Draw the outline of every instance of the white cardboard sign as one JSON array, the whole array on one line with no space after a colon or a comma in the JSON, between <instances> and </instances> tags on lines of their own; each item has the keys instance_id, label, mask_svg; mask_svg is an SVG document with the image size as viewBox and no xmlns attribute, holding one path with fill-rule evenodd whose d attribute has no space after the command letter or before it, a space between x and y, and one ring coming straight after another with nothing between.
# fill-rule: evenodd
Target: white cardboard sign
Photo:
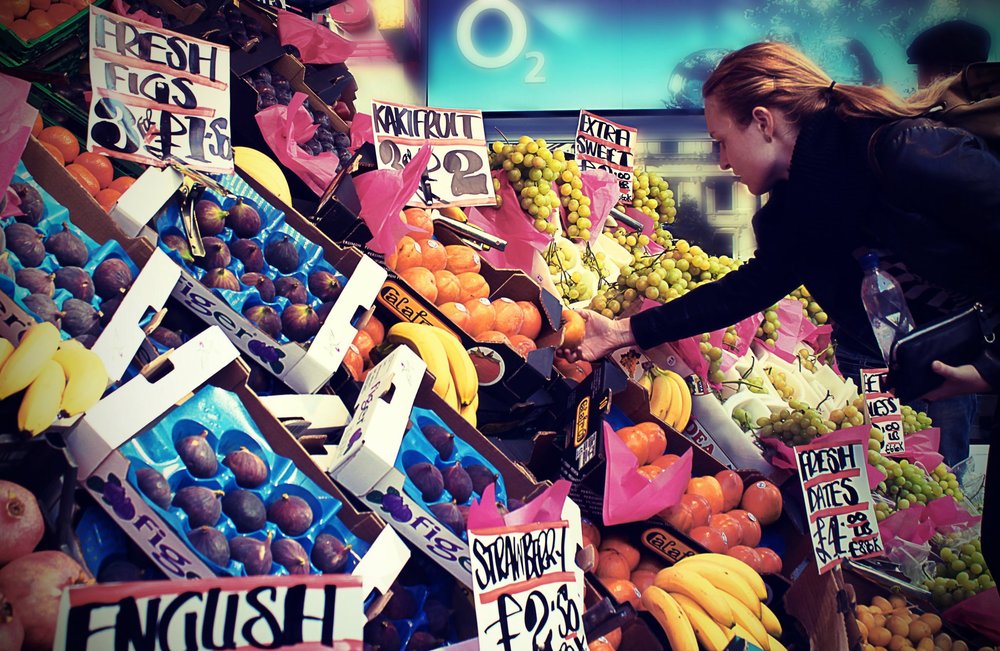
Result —
<instances>
[{"instance_id":1,"label":"white cardboard sign","mask_svg":"<svg viewBox=\"0 0 1000 651\"><path fill-rule=\"evenodd\" d=\"M633 149L637 142L637 129L613 122L585 110L581 110L578 122L574 154L581 170L600 169L612 173L618 178L620 194L619 201L624 204L632 204L632 175L635 159Z\"/></svg>"},{"instance_id":2,"label":"white cardboard sign","mask_svg":"<svg viewBox=\"0 0 1000 651\"><path fill-rule=\"evenodd\" d=\"M372 118L378 168L400 170L410 161L424 144L430 144L432 149L423 181L408 204L433 208L456 206L496 205L482 115L481 111L434 108L399 104L374 100Z\"/></svg>"},{"instance_id":3,"label":"white cardboard sign","mask_svg":"<svg viewBox=\"0 0 1000 651\"><path fill-rule=\"evenodd\" d=\"M228 48L152 26L90 6L90 68L92 92L88 130L88 150L147 165L163 166L173 159L191 168L209 172L233 172L229 93L230 57Z\"/></svg>"},{"instance_id":4,"label":"white cardboard sign","mask_svg":"<svg viewBox=\"0 0 1000 651\"><path fill-rule=\"evenodd\" d=\"M864 398L866 410L871 426L881 431L883 435L881 451L882 455L895 455L902 454L905 450L902 412L899 400L885 388L888 374L888 368L862 369L862 391Z\"/></svg>"}]
</instances>

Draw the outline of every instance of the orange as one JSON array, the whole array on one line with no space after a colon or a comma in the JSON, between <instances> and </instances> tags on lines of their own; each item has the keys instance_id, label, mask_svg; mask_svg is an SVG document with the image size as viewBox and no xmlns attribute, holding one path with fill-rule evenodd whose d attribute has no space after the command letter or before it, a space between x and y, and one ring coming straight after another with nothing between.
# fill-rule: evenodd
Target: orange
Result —
<instances>
[{"instance_id":1,"label":"orange","mask_svg":"<svg viewBox=\"0 0 1000 651\"><path fill-rule=\"evenodd\" d=\"M562 334L562 346L571 349L576 349L582 344L585 334L585 322L582 316L573 310L563 309L562 314L563 323L561 328Z\"/></svg>"},{"instance_id":2,"label":"orange","mask_svg":"<svg viewBox=\"0 0 1000 651\"><path fill-rule=\"evenodd\" d=\"M7 27L11 27L15 19L13 14L10 12L9 7L3 6L0 9L0 25ZM36 135L33 129L32 135Z\"/></svg>"},{"instance_id":3,"label":"orange","mask_svg":"<svg viewBox=\"0 0 1000 651\"><path fill-rule=\"evenodd\" d=\"M640 560L640 550L634 546L621 536L614 535L612 536L607 536L603 539L599 548L602 552L611 551L618 553L626 560L629 568L629 572L634 571L638 565Z\"/></svg>"},{"instance_id":4,"label":"orange","mask_svg":"<svg viewBox=\"0 0 1000 651\"><path fill-rule=\"evenodd\" d=\"M645 433L649 442L649 457L647 462L651 463L656 459L662 456L666 450L667 442L666 435L663 429L655 423L651 422L640 422L635 426Z\"/></svg>"},{"instance_id":5,"label":"orange","mask_svg":"<svg viewBox=\"0 0 1000 651\"><path fill-rule=\"evenodd\" d=\"M27 20L37 25L42 35L43 35L54 29L55 25L51 21L45 11L41 9L32 9L27 16Z\"/></svg>"},{"instance_id":6,"label":"orange","mask_svg":"<svg viewBox=\"0 0 1000 651\"><path fill-rule=\"evenodd\" d=\"M437 288L437 297L435 303L438 305L456 302L460 297L462 289L457 277L452 273L446 270L441 269L433 272L435 284Z\"/></svg>"},{"instance_id":7,"label":"orange","mask_svg":"<svg viewBox=\"0 0 1000 651\"><path fill-rule=\"evenodd\" d=\"M495 313L494 329L508 335L508 337L519 334L523 323L523 311L515 302L508 298L501 298L493 301Z\"/></svg>"},{"instance_id":8,"label":"orange","mask_svg":"<svg viewBox=\"0 0 1000 651\"><path fill-rule=\"evenodd\" d=\"M494 330L488 330L481 332L475 337L477 341L485 343L501 343L510 345L510 341L505 334Z\"/></svg>"},{"instance_id":9,"label":"orange","mask_svg":"<svg viewBox=\"0 0 1000 651\"><path fill-rule=\"evenodd\" d=\"M753 514L747 511L740 509L735 509L728 512L728 515L732 516L739 522L741 529L741 540L743 545L755 547L760 543L761 535L761 527L759 522Z\"/></svg>"},{"instance_id":10,"label":"orange","mask_svg":"<svg viewBox=\"0 0 1000 651\"><path fill-rule=\"evenodd\" d=\"M397 244L395 252L386 256L385 263L388 268L399 273L405 270L421 265L422 259L422 248L414 239L408 236L403 236Z\"/></svg>"},{"instance_id":11,"label":"orange","mask_svg":"<svg viewBox=\"0 0 1000 651\"><path fill-rule=\"evenodd\" d=\"M39 37L42 33L37 24L33 22L23 19L17 19L11 24L10 28L22 41L26 42L31 41Z\"/></svg>"},{"instance_id":12,"label":"orange","mask_svg":"<svg viewBox=\"0 0 1000 651\"><path fill-rule=\"evenodd\" d=\"M43 142L48 142L60 149L67 164L72 163L80 152L79 142L73 133L61 126L50 126L43 129L39 134L38 139Z\"/></svg>"},{"instance_id":13,"label":"orange","mask_svg":"<svg viewBox=\"0 0 1000 651\"><path fill-rule=\"evenodd\" d=\"M659 515L662 518L675 529L687 535L694 526L694 516L691 507L685 504L679 503L660 512Z\"/></svg>"},{"instance_id":14,"label":"orange","mask_svg":"<svg viewBox=\"0 0 1000 651\"><path fill-rule=\"evenodd\" d=\"M727 554L742 561L761 574L761 558L757 551L751 547L743 545L736 545L727 550Z\"/></svg>"},{"instance_id":15,"label":"orange","mask_svg":"<svg viewBox=\"0 0 1000 651\"><path fill-rule=\"evenodd\" d=\"M481 266L481 259L478 253L473 249L466 245L447 245L445 248L447 261L446 262L446 268L456 274L467 272L472 272L476 273L480 272Z\"/></svg>"},{"instance_id":16,"label":"orange","mask_svg":"<svg viewBox=\"0 0 1000 651\"><path fill-rule=\"evenodd\" d=\"M626 579L631 575L631 570L628 563L620 554L615 551L608 550L599 552L598 559L597 576L602 579Z\"/></svg>"},{"instance_id":17,"label":"orange","mask_svg":"<svg viewBox=\"0 0 1000 651\"><path fill-rule=\"evenodd\" d=\"M763 526L776 522L781 515L782 507L782 497L779 489L771 482L762 480L755 483L746 489L742 497L741 508L754 514Z\"/></svg>"},{"instance_id":18,"label":"orange","mask_svg":"<svg viewBox=\"0 0 1000 651\"><path fill-rule=\"evenodd\" d=\"M657 572L665 567L665 563L657 557L648 554L644 554L641 558L640 562L635 571L641 571L645 570Z\"/></svg>"},{"instance_id":19,"label":"orange","mask_svg":"<svg viewBox=\"0 0 1000 651\"><path fill-rule=\"evenodd\" d=\"M665 470L671 467L675 463L680 460L680 456L673 454L665 454L653 460L651 463L661 467Z\"/></svg>"},{"instance_id":20,"label":"orange","mask_svg":"<svg viewBox=\"0 0 1000 651\"><path fill-rule=\"evenodd\" d=\"M693 526L704 526L708 525L712 513L710 504L707 498L702 495L692 494L685 494L680 498L680 503L689 507L692 513Z\"/></svg>"},{"instance_id":21,"label":"orange","mask_svg":"<svg viewBox=\"0 0 1000 651\"><path fill-rule=\"evenodd\" d=\"M740 522L735 518L725 513L715 513L710 518L709 526L722 531L725 535L728 542L731 546L742 545L742 530Z\"/></svg>"},{"instance_id":22,"label":"orange","mask_svg":"<svg viewBox=\"0 0 1000 651\"><path fill-rule=\"evenodd\" d=\"M432 303L436 302L437 296L437 289L434 273L423 267L412 267L399 272L400 278L407 282L415 291Z\"/></svg>"},{"instance_id":23,"label":"orange","mask_svg":"<svg viewBox=\"0 0 1000 651\"><path fill-rule=\"evenodd\" d=\"M617 628L597 639L602 640L610 644L613 649L617 650L621 644L622 636L621 628Z\"/></svg>"},{"instance_id":24,"label":"orange","mask_svg":"<svg viewBox=\"0 0 1000 651\"><path fill-rule=\"evenodd\" d=\"M352 343L358 349L363 361L367 364L370 360L370 352L375 344L368 332L362 329L356 335Z\"/></svg>"},{"instance_id":25,"label":"orange","mask_svg":"<svg viewBox=\"0 0 1000 651\"><path fill-rule=\"evenodd\" d=\"M782 560L778 554L769 548L761 547L757 547L755 551L757 552L761 560L761 568L760 570L762 574L777 574L781 572L782 566Z\"/></svg>"},{"instance_id":26,"label":"orange","mask_svg":"<svg viewBox=\"0 0 1000 651\"><path fill-rule=\"evenodd\" d=\"M444 247L437 240L429 239L421 242L422 254L422 265L432 271L444 270L446 267L446 255Z\"/></svg>"},{"instance_id":27,"label":"orange","mask_svg":"<svg viewBox=\"0 0 1000 651\"><path fill-rule=\"evenodd\" d=\"M43 121L40 113L36 113L36 118L31 131L31 135L37 138L40 133L44 127Z\"/></svg>"},{"instance_id":28,"label":"orange","mask_svg":"<svg viewBox=\"0 0 1000 651\"><path fill-rule=\"evenodd\" d=\"M87 151L79 154L74 162L87 168L96 178L102 189L109 187L114 178L114 169L111 162L107 156Z\"/></svg>"},{"instance_id":29,"label":"orange","mask_svg":"<svg viewBox=\"0 0 1000 651\"><path fill-rule=\"evenodd\" d=\"M475 337L481 333L486 331L493 330L495 318L495 309L492 303L486 298L461 301L469 313L469 325L467 330L471 336Z\"/></svg>"},{"instance_id":30,"label":"orange","mask_svg":"<svg viewBox=\"0 0 1000 651\"><path fill-rule=\"evenodd\" d=\"M606 579L601 581L618 604L630 603L637 611L640 607L641 594L635 584L627 579Z\"/></svg>"},{"instance_id":31,"label":"orange","mask_svg":"<svg viewBox=\"0 0 1000 651\"><path fill-rule=\"evenodd\" d=\"M74 16L79 11L71 5L64 3L55 3L46 11L52 23L56 25L62 24Z\"/></svg>"},{"instance_id":32,"label":"orange","mask_svg":"<svg viewBox=\"0 0 1000 651\"><path fill-rule=\"evenodd\" d=\"M473 272L464 272L456 275L462 286L462 296L461 301L466 302L474 299L483 298L488 298L490 294L490 286L480 274Z\"/></svg>"},{"instance_id":33,"label":"orange","mask_svg":"<svg viewBox=\"0 0 1000 651\"><path fill-rule=\"evenodd\" d=\"M25 16L30 11L31 5L29 0L5 0L4 5L6 10L11 12L15 18L20 18Z\"/></svg>"},{"instance_id":34,"label":"orange","mask_svg":"<svg viewBox=\"0 0 1000 651\"><path fill-rule=\"evenodd\" d=\"M687 488L687 493L704 495L709 502L713 513L718 513L723 510L724 500L722 488L718 481L713 476L704 476L702 477L692 477Z\"/></svg>"},{"instance_id":35,"label":"orange","mask_svg":"<svg viewBox=\"0 0 1000 651\"><path fill-rule=\"evenodd\" d=\"M723 511L728 511L738 506L742 496L743 490L743 480L736 472L727 469L716 473L715 477L722 489L723 495Z\"/></svg>"},{"instance_id":36,"label":"orange","mask_svg":"<svg viewBox=\"0 0 1000 651\"><path fill-rule=\"evenodd\" d=\"M72 163L67 165L66 169L91 196L96 196L100 189L98 181L87 168L78 164Z\"/></svg>"},{"instance_id":37,"label":"orange","mask_svg":"<svg viewBox=\"0 0 1000 651\"><path fill-rule=\"evenodd\" d=\"M708 526L694 527L689 533L689 537L695 542L701 545L712 552L719 553L725 553L728 549L729 545L726 536L721 530Z\"/></svg>"},{"instance_id":38,"label":"orange","mask_svg":"<svg viewBox=\"0 0 1000 651\"><path fill-rule=\"evenodd\" d=\"M120 192L111 188L106 188L99 191L94 197L97 201L106 212L110 212L121 196Z\"/></svg>"},{"instance_id":39,"label":"orange","mask_svg":"<svg viewBox=\"0 0 1000 651\"><path fill-rule=\"evenodd\" d=\"M644 465L648 455L649 444L648 439L644 433L632 426L619 429L616 433L625 443L638 460L639 465Z\"/></svg>"},{"instance_id":40,"label":"orange","mask_svg":"<svg viewBox=\"0 0 1000 651\"><path fill-rule=\"evenodd\" d=\"M659 474L663 472L662 468L658 466L649 464L641 466L637 469L639 473L643 475L647 480L651 481Z\"/></svg>"},{"instance_id":41,"label":"orange","mask_svg":"<svg viewBox=\"0 0 1000 651\"><path fill-rule=\"evenodd\" d=\"M66 163L61 150L54 145L48 142L41 142L40 144L47 150L52 154L52 155L60 164L65 166Z\"/></svg>"},{"instance_id":42,"label":"orange","mask_svg":"<svg viewBox=\"0 0 1000 651\"><path fill-rule=\"evenodd\" d=\"M600 548L601 536L599 528L590 521L584 518L581 522L583 546L592 545L596 548Z\"/></svg>"},{"instance_id":43,"label":"orange","mask_svg":"<svg viewBox=\"0 0 1000 651\"><path fill-rule=\"evenodd\" d=\"M118 190L124 194L131 185L135 183L136 179L128 176L121 176L113 180L109 186L110 188Z\"/></svg>"},{"instance_id":44,"label":"orange","mask_svg":"<svg viewBox=\"0 0 1000 651\"><path fill-rule=\"evenodd\" d=\"M658 571L643 569L637 569L630 575L630 581L642 592L652 584Z\"/></svg>"},{"instance_id":45,"label":"orange","mask_svg":"<svg viewBox=\"0 0 1000 651\"><path fill-rule=\"evenodd\" d=\"M410 234L415 240L422 241L431 237L434 233L433 222L428 211L422 208L406 208L400 215L403 221L409 225L418 229Z\"/></svg>"},{"instance_id":46,"label":"orange","mask_svg":"<svg viewBox=\"0 0 1000 651\"><path fill-rule=\"evenodd\" d=\"M380 345L384 339L385 332L385 328L381 321L374 315L371 315L363 328L370 336L375 346Z\"/></svg>"},{"instance_id":47,"label":"orange","mask_svg":"<svg viewBox=\"0 0 1000 651\"><path fill-rule=\"evenodd\" d=\"M440 311L458 327L465 332L469 329L470 316L469 312L463 304L458 302L450 302L448 303L439 304Z\"/></svg>"},{"instance_id":48,"label":"orange","mask_svg":"<svg viewBox=\"0 0 1000 651\"><path fill-rule=\"evenodd\" d=\"M535 342L531 339L521 334L517 334L509 337L512 348L522 356L526 357L528 353L537 349Z\"/></svg>"},{"instance_id":49,"label":"orange","mask_svg":"<svg viewBox=\"0 0 1000 651\"><path fill-rule=\"evenodd\" d=\"M592 371L592 365L588 362L584 360L579 360L575 362L571 362L563 357L556 355L554 363L554 368L566 378L573 381L580 383L590 375Z\"/></svg>"},{"instance_id":50,"label":"orange","mask_svg":"<svg viewBox=\"0 0 1000 651\"><path fill-rule=\"evenodd\" d=\"M32 9L46 10L50 8L51 0L30 0L30 5Z\"/></svg>"},{"instance_id":51,"label":"orange","mask_svg":"<svg viewBox=\"0 0 1000 651\"><path fill-rule=\"evenodd\" d=\"M537 339L541 331L542 325L542 318L539 309L532 303L528 301L517 301L517 305L521 308L523 315L523 322L520 334L528 337L532 339Z\"/></svg>"},{"instance_id":52,"label":"orange","mask_svg":"<svg viewBox=\"0 0 1000 651\"><path fill-rule=\"evenodd\" d=\"M352 344L345 355L342 364L347 372L354 381L361 381L363 371L364 363L356 346Z\"/></svg>"}]
</instances>

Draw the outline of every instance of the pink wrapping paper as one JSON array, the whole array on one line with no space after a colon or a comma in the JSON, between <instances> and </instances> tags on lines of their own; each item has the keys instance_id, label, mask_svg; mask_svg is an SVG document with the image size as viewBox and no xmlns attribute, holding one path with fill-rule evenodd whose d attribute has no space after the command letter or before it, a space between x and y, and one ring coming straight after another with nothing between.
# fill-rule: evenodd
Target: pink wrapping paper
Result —
<instances>
[{"instance_id":1,"label":"pink wrapping paper","mask_svg":"<svg viewBox=\"0 0 1000 651\"><path fill-rule=\"evenodd\" d=\"M570 483L564 480L558 480L541 494L520 508L503 516L499 512L496 505L495 484L491 484L483 493L481 500L472 502L469 510L468 529L479 529L521 525L539 522L553 522L562 520L563 508L571 487Z\"/></svg>"},{"instance_id":2,"label":"pink wrapping paper","mask_svg":"<svg viewBox=\"0 0 1000 651\"><path fill-rule=\"evenodd\" d=\"M24 214L20 209L20 199L16 192L9 186L9 180L5 193L6 200L0 213L0 218L16 217Z\"/></svg>"},{"instance_id":3,"label":"pink wrapping paper","mask_svg":"<svg viewBox=\"0 0 1000 651\"><path fill-rule=\"evenodd\" d=\"M120 0L113 0L112 7L115 12L130 19L159 28L163 28L162 19L153 17L145 11L139 10L131 14L128 13L129 6Z\"/></svg>"},{"instance_id":4,"label":"pink wrapping paper","mask_svg":"<svg viewBox=\"0 0 1000 651\"><path fill-rule=\"evenodd\" d=\"M955 605L943 612L943 618L950 623L959 626L965 626L978 632L995 644L1000 642L1000 620L997 616L1000 611L1000 596L996 587L983 591Z\"/></svg>"},{"instance_id":5,"label":"pink wrapping paper","mask_svg":"<svg viewBox=\"0 0 1000 651\"><path fill-rule=\"evenodd\" d=\"M979 524L982 520L982 516L976 516L969 513L953 498L949 496L944 496L927 503L926 507L926 517L934 526L937 531L943 533L949 533L966 529Z\"/></svg>"},{"instance_id":6,"label":"pink wrapping paper","mask_svg":"<svg viewBox=\"0 0 1000 651\"><path fill-rule=\"evenodd\" d=\"M795 360L798 347L804 336L808 336L815 327L802 313L802 306L800 302L794 299L784 299L778 303L777 313L780 324L778 331L779 335L774 348L769 350L785 361L791 362Z\"/></svg>"},{"instance_id":7,"label":"pink wrapping paper","mask_svg":"<svg viewBox=\"0 0 1000 651\"><path fill-rule=\"evenodd\" d=\"M708 379L709 371L709 363L706 357L700 352L701 334L670 343L672 347L685 364L706 383L717 389L721 388L721 384L712 382ZM709 343L716 347L723 348L722 341L725 329L709 332Z\"/></svg>"},{"instance_id":8,"label":"pink wrapping paper","mask_svg":"<svg viewBox=\"0 0 1000 651\"><path fill-rule=\"evenodd\" d=\"M300 59L303 63L322 64L335 64L342 63L353 54L356 44L340 36L329 29L311 20L279 9L277 23L281 45L294 45L301 53Z\"/></svg>"},{"instance_id":9,"label":"pink wrapping paper","mask_svg":"<svg viewBox=\"0 0 1000 651\"><path fill-rule=\"evenodd\" d=\"M591 199L590 211L592 224L589 241L591 245L596 244L598 238L603 231L605 223L610 215L610 210L616 205L620 195L618 179L615 175L603 170L594 169L581 171L582 193Z\"/></svg>"},{"instance_id":10,"label":"pink wrapping paper","mask_svg":"<svg viewBox=\"0 0 1000 651\"><path fill-rule=\"evenodd\" d=\"M351 123L350 132L351 143L349 148L352 153L356 152L360 147L367 143L374 143L374 137L372 116L360 112L355 114L354 118Z\"/></svg>"},{"instance_id":11,"label":"pink wrapping paper","mask_svg":"<svg viewBox=\"0 0 1000 651\"><path fill-rule=\"evenodd\" d=\"M650 254L656 254L663 251L664 247L652 241L652 234L655 230L655 221L645 213L637 209L626 206L624 211L626 215L640 222L643 226L643 233L647 235L651 240L646 248Z\"/></svg>"},{"instance_id":12,"label":"pink wrapping paper","mask_svg":"<svg viewBox=\"0 0 1000 651\"><path fill-rule=\"evenodd\" d=\"M529 216L521 209L519 200L504 172L501 170L493 172L493 176L501 181L499 194L502 198L502 205L498 207L475 207L467 209L467 216L470 223L507 241L507 246L503 252L493 248L479 254L496 268L507 269L518 269L532 275L536 268L536 253L544 251L553 238L535 229Z\"/></svg>"},{"instance_id":13,"label":"pink wrapping paper","mask_svg":"<svg viewBox=\"0 0 1000 651\"><path fill-rule=\"evenodd\" d=\"M832 325L828 324L817 326L803 341L811 347L817 354L827 348L830 344L832 340ZM842 375L836 362L836 357L834 356L826 360L826 364L830 366L836 373L842 377ZM856 384L861 380L856 379Z\"/></svg>"},{"instance_id":14,"label":"pink wrapping paper","mask_svg":"<svg viewBox=\"0 0 1000 651\"><path fill-rule=\"evenodd\" d=\"M275 105L257 113L255 117L264 139L281 163L299 177L318 197L323 194L336 175L339 159L335 153L327 152L314 156L301 149L297 144L306 142L312 137L318 127L314 125L305 110L300 110L307 97L304 93L295 93L289 106Z\"/></svg>"},{"instance_id":15,"label":"pink wrapping paper","mask_svg":"<svg viewBox=\"0 0 1000 651\"><path fill-rule=\"evenodd\" d=\"M935 533L935 525L927 519L927 506L916 504L909 508L894 513L880 522L878 526L887 551L896 546L895 540L904 540L919 545L926 543Z\"/></svg>"},{"instance_id":16,"label":"pink wrapping paper","mask_svg":"<svg viewBox=\"0 0 1000 651\"><path fill-rule=\"evenodd\" d=\"M401 238L407 234L418 230L400 219L398 214L412 197L420 183L431 154L431 147L425 143L411 160L400 170L374 170L358 176L354 180L361 206L360 216L373 234L373 239L366 245L371 249L380 253L387 254L394 252Z\"/></svg>"},{"instance_id":17,"label":"pink wrapping paper","mask_svg":"<svg viewBox=\"0 0 1000 651\"><path fill-rule=\"evenodd\" d=\"M746 355L750 348L757 328L763 319L763 314L757 313L739 322L734 326L737 339L735 348L731 348L722 342L728 328L721 331L718 345L723 351L721 370L726 372L734 366L739 359Z\"/></svg>"},{"instance_id":18,"label":"pink wrapping paper","mask_svg":"<svg viewBox=\"0 0 1000 651\"><path fill-rule=\"evenodd\" d=\"M0 74L0 114L4 118L0 126L0 187L7 188L27 143L37 116L37 110L28 105L26 100L31 87L30 82Z\"/></svg>"},{"instance_id":19,"label":"pink wrapping paper","mask_svg":"<svg viewBox=\"0 0 1000 651\"><path fill-rule=\"evenodd\" d=\"M638 472L639 461L619 436L605 422L603 432L605 441L606 469L603 514L604 524L608 526L630 522L644 521L663 510L677 504L684 493L691 478L692 453L690 449L683 454L678 462L662 472L650 481Z\"/></svg>"},{"instance_id":20,"label":"pink wrapping paper","mask_svg":"<svg viewBox=\"0 0 1000 651\"><path fill-rule=\"evenodd\" d=\"M905 452L899 456L921 466L930 473L940 464L945 459L938 451L940 444L940 428L929 428L905 436Z\"/></svg>"}]
</instances>

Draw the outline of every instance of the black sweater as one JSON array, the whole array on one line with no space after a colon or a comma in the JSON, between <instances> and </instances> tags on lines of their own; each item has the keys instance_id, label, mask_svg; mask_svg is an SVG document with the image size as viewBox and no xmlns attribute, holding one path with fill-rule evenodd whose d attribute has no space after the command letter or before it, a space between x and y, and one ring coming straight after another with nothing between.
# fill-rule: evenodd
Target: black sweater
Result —
<instances>
[{"instance_id":1,"label":"black sweater","mask_svg":"<svg viewBox=\"0 0 1000 651\"><path fill-rule=\"evenodd\" d=\"M753 259L721 279L698 287L679 299L633 316L630 324L638 344L644 348L725 327L769 307L803 283L831 318L837 340L854 350L875 357L881 357L859 294L863 274L856 258L867 249L881 250L893 266L889 271L917 277L918 291L907 291L909 307L918 326L953 311L973 298L996 306L1000 284L1000 164L982 141L964 131L946 128L925 119L902 120L888 125L878 135L874 167L869 161L869 140L882 121L839 118L829 110L804 122L793 151L788 179L774 186L769 201L752 219L758 246ZM1000 388L1000 357L986 357L977 367L993 388ZM946 292L948 301L929 300Z\"/></svg>"}]
</instances>

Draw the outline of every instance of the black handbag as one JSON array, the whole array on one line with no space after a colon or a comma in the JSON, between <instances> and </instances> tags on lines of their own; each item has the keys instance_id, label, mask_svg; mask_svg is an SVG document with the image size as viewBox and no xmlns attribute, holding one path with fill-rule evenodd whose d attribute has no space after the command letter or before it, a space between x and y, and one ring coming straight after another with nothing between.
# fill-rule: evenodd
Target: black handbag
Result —
<instances>
[{"instance_id":1,"label":"black handbag","mask_svg":"<svg viewBox=\"0 0 1000 651\"><path fill-rule=\"evenodd\" d=\"M888 383L898 399L905 403L917 399L944 383L944 378L931 370L932 362L938 360L951 366L970 364L995 340L995 334L991 331L982 305L978 303L958 314L938 320L922 328L913 331L894 342L890 352Z\"/></svg>"}]
</instances>

